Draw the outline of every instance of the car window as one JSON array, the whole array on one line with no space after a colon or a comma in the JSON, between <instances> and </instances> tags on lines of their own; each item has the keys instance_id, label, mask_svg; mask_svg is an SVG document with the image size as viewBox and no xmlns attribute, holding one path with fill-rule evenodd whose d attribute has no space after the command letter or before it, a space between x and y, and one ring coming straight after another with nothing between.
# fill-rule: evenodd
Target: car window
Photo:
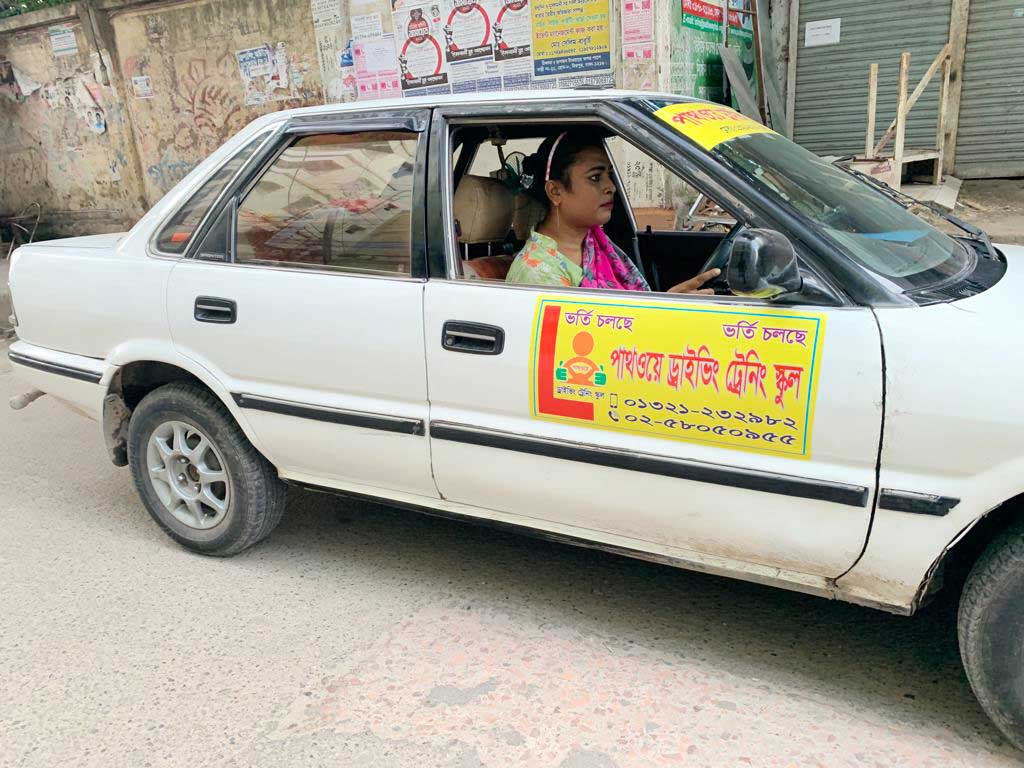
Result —
<instances>
[{"instance_id":1,"label":"car window","mask_svg":"<svg viewBox=\"0 0 1024 768\"><path fill-rule=\"evenodd\" d=\"M469 175L497 177L502 169L502 161L497 146L486 140L478 147L469 170ZM525 157L537 151L543 138L525 138L523 139L509 139L502 145L501 150L507 163L518 170L517 164Z\"/></svg>"},{"instance_id":2,"label":"car window","mask_svg":"<svg viewBox=\"0 0 1024 768\"><path fill-rule=\"evenodd\" d=\"M255 137L215 172L171 218L158 234L156 243L159 250L166 253L177 254L183 253L188 245L192 235L211 206L227 185L267 136L270 131L263 131Z\"/></svg>"},{"instance_id":3,"label":"car window","mask_svg":"<svg viewBox=\"0 0 1024 768\"><path fill-rule=\"evenodd\" d=\"M646 153L619 136L606 138L606 145L615 165L623 188L618 190L632 210L638 231L644 231L649 226L652 232L691 231L713 231L728 232L736 223L736 219L710 198Z\"/></svg>"},{"instance_id":4,"label":"car window","mask_svg":"<svg viewBox=\"0 0 1024 768\"><path fill-rule=\"evenodd\" d=\"M237 214L236 262L398 275L411 274L411 212L415 155L419 134L407 132L367 132L354 134L327 134L303 137L284 150L240 203Z\"/></svg>"}]
</instances>

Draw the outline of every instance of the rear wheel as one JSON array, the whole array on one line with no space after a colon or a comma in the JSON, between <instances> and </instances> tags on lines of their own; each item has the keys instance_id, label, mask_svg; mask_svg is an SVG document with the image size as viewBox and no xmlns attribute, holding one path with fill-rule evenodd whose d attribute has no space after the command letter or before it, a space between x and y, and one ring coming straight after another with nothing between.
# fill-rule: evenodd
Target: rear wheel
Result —
<instances>
[{"instance_id":1,"label":"rear wheel","mask_svg":"<svg viewBox=\"0 0 1024 768\"><path fill-rule=\"evenodd\" d=\"M968 678L981 706L1006 737L1020 749L1024 749L1024 605L1024 520L1012 526L992 542L971 570L961 595L958 620L958 631L961 654Z\"/></svg>"},{"instance_id":2,"label":"rear wheel","mask_svg":"<svg viewBox=\"0 0 1024 768\"><path fill-rule=\"evenodd\" d=\"M221 403L209 392L191 384L175 383L158 388L146 396L133 411L129 427L129 462L140 497L154 520L174 539L189 549L205 554L225 556L238 553L268 536L283 516L286 491L274 468L253 447Z\"/></svg>"}]
</instances>

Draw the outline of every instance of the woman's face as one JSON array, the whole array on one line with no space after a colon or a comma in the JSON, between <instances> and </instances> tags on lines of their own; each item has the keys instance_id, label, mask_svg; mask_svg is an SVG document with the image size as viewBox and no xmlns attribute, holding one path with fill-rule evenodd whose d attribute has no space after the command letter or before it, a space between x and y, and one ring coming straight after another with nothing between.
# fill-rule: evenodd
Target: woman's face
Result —
<instances>
[{"instance_id":1,"label":"woman's face","mask_svg":"<svg viewBox=\"0 0 1024 768\"><path fill-rule=\"evenodd\" d=\"M569 186L557 181L548 181L546 188L553 207L557 206L559 218L567 224L583 228L606 224L611 218L616 188L611 177L612 165L604 149L597 145L582 149L568 169Z\"/></svg>"}]
</instances>

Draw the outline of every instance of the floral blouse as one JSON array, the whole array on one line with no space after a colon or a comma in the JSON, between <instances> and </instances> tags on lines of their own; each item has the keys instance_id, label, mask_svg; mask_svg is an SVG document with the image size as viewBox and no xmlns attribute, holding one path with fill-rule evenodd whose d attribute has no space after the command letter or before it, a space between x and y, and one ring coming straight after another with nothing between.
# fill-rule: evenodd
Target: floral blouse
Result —
<instances>
[{"instance_id":1,"label":"floral blouse","mask_svg":"<svg viewBox=\"0 0 1024 768\"><path fill-rule=\"evenodd\" d=\"M506 277L506 282L534 285L549 285L571 287L579 287L583 277L583 269L571 261L558 250L555 240L534 230L513 262Z\"/></svg>"},{"instance_id":2,"label":"floral blouse","mask_svg":"<svg viewBox=\"0 0 1024 768\"><path fill-rule=\"evenodd\" d=\"M534 230L524 246L511 265L506 282L536 285L548 285L570 287L595 287L624 290L649 291L649 285L629 258L611 242L599 227L594 227L583 242L582 266L575 264L559 251L555 240Z\"/></svg>"}]
</instances>

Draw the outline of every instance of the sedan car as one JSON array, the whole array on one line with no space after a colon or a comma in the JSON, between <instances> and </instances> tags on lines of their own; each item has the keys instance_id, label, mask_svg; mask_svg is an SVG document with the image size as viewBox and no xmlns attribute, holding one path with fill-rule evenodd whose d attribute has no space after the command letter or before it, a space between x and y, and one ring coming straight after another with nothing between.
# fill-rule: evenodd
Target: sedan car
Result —
<instances>
[{"instance_id":1,"label":"sedan car","mask_svg":"<svg viewBox=\"0 0 1024 768\"><path fill-rule=\"evenodd\" d=\"M967 673L982 705L1009 738L1024 746L1024 674L1019 602L1024 596L1024 446L1019 392L1024 374L1013 329L1024 275L1024 248L992 245L980 230L923 211L883 185L833 165L725 107L668 94L567 91L336 105L266 114L201 163L127 233L38 243L17 249L10 276L18 336L8 355L24 380L99 421L114 464L129 465L144 506L171 538L200 553L230 556L267 538L284 513L286 483L327 489L670 564L911 615L945 584L961 591L960 640ZM589 130L612 158L618 192L605 232L646 278L647 292L510 283L503 278L541 213L522 191L525 156L569 127ZM667 289L716 266L723 271L709 295L680 295Z\"/></svg>"}]
</instances>

